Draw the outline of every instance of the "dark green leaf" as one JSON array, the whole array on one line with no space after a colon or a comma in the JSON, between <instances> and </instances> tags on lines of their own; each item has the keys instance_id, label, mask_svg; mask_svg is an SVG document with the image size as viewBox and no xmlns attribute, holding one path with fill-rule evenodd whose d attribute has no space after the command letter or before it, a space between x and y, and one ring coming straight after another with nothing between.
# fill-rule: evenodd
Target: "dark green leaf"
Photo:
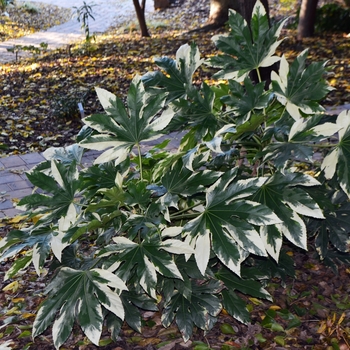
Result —
<instances>
[{"instance_id":1,"label":"dark green leaf","mask_svg":"<svg viewBox=\"0 0 350 350\"><path fill-rule=\"evenodd\" d=\"M257 298L261 298L269 300L272 300L271 295L263 288L259 282L251 279L244 279L239 277L226 268L222 268L216 273L216 277L222 281L223 281L225 286L231 291L236 290L244 294L252 296Z\"/></svg>"},{"instance_id":2,"label":"dark green leaf","mask_svg":"<svg viewBox=\"0 0 350 350\"><path fill-rule=\"evenodd\" d=\"M239 297L237 295L233 290L223 290L221 294L222 294L222 300L223 308L233 317L243 323L246 324L250 322L250 316L248 311L246 307L246 303Z\"/></svg>"}]
</instances>

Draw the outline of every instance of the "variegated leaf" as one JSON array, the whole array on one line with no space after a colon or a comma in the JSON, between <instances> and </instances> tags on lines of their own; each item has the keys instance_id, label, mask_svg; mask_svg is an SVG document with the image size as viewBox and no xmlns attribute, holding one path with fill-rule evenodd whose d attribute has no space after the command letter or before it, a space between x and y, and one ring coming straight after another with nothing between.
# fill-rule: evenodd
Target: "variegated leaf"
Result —
<instances>
[{"instance_id":1,"label":"variegated leaf","mask_svg":"<svg viewBox=\"0 0 350 350\"><path fill-rule=\"evenodd\" d=\"M97 269L86 271L74 270L67 267L63 267L48 287L49 298L42 304L39 310L33 326L33 338L42 333L51 323L59 310L60 314L53 326L53 341L57 350L66 340L71 332L75 319L77 319L82 328L85 333L94 344L98 345L103 323L103 316L101 305L105 306L117 316L122 319L124 318L124 311L119 300L118 294L107 287L109 286L121 291L126 289L125 284L116 276L110 272ZM117 306L113 304L118 300Z\"/></svg>"},{"instance_id":2,"label":"variegated leaf","mask_svg":"<svg viewBox=\"0 0 350 350\"><path fill-rule=\"evenodd\" d=\"M81 146L86 148L100 150L108 149L95 160L95 165L113 160L118 164L124 161L135 145L139 145L143 141L151 140L161 137L159 131L163 130L169 123L175 113L170 109L164 110L160 117L155 116L163 109L167 95L163 93L151 96L147 95L140 78L137 75L132 82L127 97L127 109L117 97L103 89L97 89L98 96L107 114L103 115L99 114L95 114L85 118L84 123L99 133L95 135L88 136L80 142Z\"/></svg>"},{"instance_id":3,"label":"variegated leaf","mask_svg":"<svg viewBox=\"0 0 350 350\"><path fill-rule=\"evenodd\" d=\"M185 242L179 241L181 240L171 239L167 239L162 242L160 246L161 248L162 249L174 254L190 254L194 253L194 251L192 247Z\"/></svg>"},{"instance_id":4,"label":"variegated leaf","mask_svg":"<svg viewBox=\"0 0 350 350\"><path fill-rule=\"evenodd\" d=\"M278 230L278 225L272 225L268 226L261 226L260 229L260 236L264 244L264 246L269 255L277 262L279 261L279 257L280 253L282 247L283 239L282 233Z\"/></svg>"},{"instance_id":5,"label":"variegated leaf","mask_svg":"<svg viewBox=\"0 0 350 350\"><path fill-rule=\"evenodd\" d=\"M279 56L274 56L276 49L281 41L277 40L284 25L285 20L269 26L269 22L264 7L260 1L256 1L249 26L245 19L235 11L230 10L228 23L231 30L228 35L218 35L212 38L215 44L224 54L210 58L209 63L215 67L224 68L215 76L226 79L233 79L239 82L243 81L250 71L257 70L261 67L267 67L272 65L280 60Z\"/></svg>"},{"instance_id":6,"label":"variegated leaf","mask_svg":"<svg viewBox=\"0 0 350 350\"><path fill-rule=\"evenodd\" d=\"M279 73L271 72L272 87L280 103L286 107L286 109L292 118L296 121L302 118L301 112L308 114L312 114L324 111L324 108L317 103L332 89L323 79L324 69L325 63L312 63L306 67L305 62L307 57L308 51L304 50L291 65L289 65L284 55L281 57Z\"/></svg>"}]
</instances>

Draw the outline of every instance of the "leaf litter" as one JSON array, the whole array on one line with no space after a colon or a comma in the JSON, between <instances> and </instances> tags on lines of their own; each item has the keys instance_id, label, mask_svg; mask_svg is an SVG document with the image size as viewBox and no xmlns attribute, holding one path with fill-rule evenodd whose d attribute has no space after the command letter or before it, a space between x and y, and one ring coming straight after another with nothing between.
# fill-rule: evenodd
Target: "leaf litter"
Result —
<instances>
[{"instance_id":1,"label":"leaf litter","mask_svg":"<svg viewBox=\"0 0 350 350\"><path fill-rule=\"evenodd\" d=\"M27 60L5 64L0 69L0 141L10 146L3 155L41 151L51 146L62 146L72 143L81 125L81 114L76 106L79 102L83 103L85 116L101 110L94 92L95 85L106 89L123 99L134 74L143 74L154 69L153 58L161 55L174 57L176 50L181 44L193 41L197 42L204 57L208 57L215 51L210 38L221 30L188 34L188 31L203 24L208 14L208 1L196 1L192 0L155 14L149 22L152 38L139 38L136 20L118 28L114 28L87 47L82 43ZM312 251L305 253L297 251L294 255L296 279L289 278L284 282L280 279L273 279L266 288L273 296L274 303L246 298L252 321L248 327L234 320L223 311L216 326L207 334L197 331L192 340L185 344L176 327L162 328L159 313L144 313L142 335L124 326L117 343L111 343L106 332L101 341L101 348L118 350L139 349L244 349L324 349L329 347L349 350L350 334L350 311L349 285L343 282L349 280L350 270L346 264L341 265L336 273L316 258ZM32 343L31 330L35 314L44 297L45 273L38 279L33 268L29 274L17 276L7 282L0 282L0 345L10 349L53 349L50 329ZM330 106L339 105L350 102L350 62L348 56L350 40L346 35L327 33L305 41L302 48L294 39L296 33L288 29L289 38L282 43L281 51L289 58L294 58L306 47L310 47L309 56L310 61L329 60L328 66L332 67L327 78L328 82L337 89L328 96L324 104ZM98 349L95 345L90 344L76 325L71 336L65 345L65 349ZM2 219L0 223L0 236L4 237L8 231L21 225L21 220ZM195 78L200 82L211 77L212 71L203 71ZM0 264L0 275L4 277L10 262L5 260Z\"/></svg>"},{"instance_id":2,"label":"leaf litter","mask_svg":"<svg viewBox=\"0 0 350 350\"><path fill-rule=\"evenodd\" d=\"M141 75L156 68L152 60L160 55L173 57L178 47L184 43L196 41L205 59L215 52L211 37L221 31L187 33L192 29L197 28L203 24L208 16L209 0L195 1L191 0L152 15L149 19L149 25L152 38L140 38L136 19L123 26L113 28L106 34L97 36L97 40L89 45L82 44L72 45L41 55L37 54L31 59L21 59L17 62L4 64L0 68L0 142L7 145L9 149L2 151L4 155L42 151L51 146L62 146L73 143L75 136L81 125L81 113L78 108L78 103L82 104L85 116L97 112L102 108L97 103L94 87L97 86L108 90L122 98L128 89L131 80L136 73ZM309 61L328 61L329 73L326 80L337 89L332 91L323 103L328 106L335 106L350 103L350 60L348 55L350 43L350 38L342 34L325 34L304 41L303 46L310 48ZM281 48L288 58L293 58L304 49L294 40L295 32L286 29L289 38L282 43ZM196 78L198 83L211 77L213 72L209 70L202 70ZM272 5L272 16L275 11Z\"/></svg>"},{"instance_id":3,"label":"leaf litter","mask_svg":"<svg viewBox=\"0 0 350 350\"><path fill-rule=\"evenodd\" d=\"M13 4L15 5L10 4L7 6L5 15L0 15L0 42L18 38L27 35L31 34L39 30L45 30L54 26L64 23L72 17L72 11L68 8L64 8L49 4L25 1L27 2L20 2Z\"/></svg>"}]
</instances>

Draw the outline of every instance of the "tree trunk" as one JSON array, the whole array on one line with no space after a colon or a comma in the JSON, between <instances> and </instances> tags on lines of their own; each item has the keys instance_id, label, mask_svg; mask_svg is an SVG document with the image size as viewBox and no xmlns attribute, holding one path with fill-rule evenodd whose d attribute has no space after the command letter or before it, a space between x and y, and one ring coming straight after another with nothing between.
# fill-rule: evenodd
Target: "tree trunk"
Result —
<instances>
[{"instance_id":1,"label":"tree trunk","mask_svg":"<svg viewBox=\"0 0 350 350\"><path fill-rule=\"evenodd\" d=\"M227 21L228 17L228 9L232 8L242 15L242 16L247 22L249 26L250 24L251 18L255 4L257 0L210 0L210 7L209 24L219 24L223 25ZM270 82L271 71L276 69L277 64L270 67L261 67L259 70L261 78L265 82L265 88L268 89ZM269 9L268 0L260 0L264 7L266 11L269 20ZM257 73L255 71L250 74L252 79L256 83L260 82L259 81ZM234 5L234 8L231 6Z\"/></svg>"},{"instance_id":2,"label":"tree trunk","mask_svg":"<svg viewBox=\"0 0 350 350\"><path fill-rule=\"evenodd\" d=\"M249 24L251 17L252 13L256 0L210 0L210 12L208 22L210 24L220 25L224 25L228 18L228 10L233 9L242 15L246 20ZM264 6L266 10L267 14L269 14L268 0L260 0Z\"/></svg>"},{"instance_id":3,"label":"tree trunk","mask_svg":"<svg viewBox=\"0 0 350 350\"><path fill-rule=\"evenodd\" d=\"M315 23L316 17L316 12L317 8L318 0L302 0L301 8L300 11L299 22L297 32L297 40L301 42L303 38L312 36L314 32Z\"/></svg>"},{"instance_id":4,"label":"tree trunk","mask_svg":"<svg viewBox=\"0 0 350 350\"><path fill-rule=\"evenodd\" d=\"M239 12L240 12L238 7L240 3L236 0L237 1L231 0L210 0L210 11L208 20L208 24L210 24L220 26L224 25L226 21L227 23L228 17L228 9L231 8Z\"/></svg>"},{"instance_id":5,"label":"tree trunk","mask_svg":"<svg viewBox=\"0 0 350 350\"><path fill-rule=\"evenodd\" d=\"M164 9L170 7L170 0L154 0L154 8L157 9L161 9L159 10Z\"/></svg>"},{"instance_id":6,"label":"tree trunk","mask_svg":"<svg viewBox=\"0 0 350 350\"><path fill-rule=\"evenodd\" d=\"M256 1L257 0L237 0L235 1L239 2L239 8L240 10L238 11L244 18L247 22L249 25L253 11ZM268 17L269 19L269 9L268 0L260 0L264 7Z\"/></svg>"},{"instance_id":7,"label":"tree trunk","mask_svg":"<svg viewBox=\"0 0 350 350\"><path fill-rule=\"evenodd\" d=\"M150 37L147 26L145 18L145 6L146 0L142 0L142 2L140 6L139 0L133 0L134 5L138 20L140 26L141 34L142 37Z\"/></svg>"}]
</instances>

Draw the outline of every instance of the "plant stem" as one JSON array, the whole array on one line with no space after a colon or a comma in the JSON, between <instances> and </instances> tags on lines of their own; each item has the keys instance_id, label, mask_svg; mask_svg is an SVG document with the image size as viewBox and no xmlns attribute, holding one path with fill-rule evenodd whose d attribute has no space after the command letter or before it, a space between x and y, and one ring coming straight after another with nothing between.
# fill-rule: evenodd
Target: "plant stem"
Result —
<instances>
[{"instance_id":1,"label":"plant stem","mask_svg":"<svg viewBox=\"0 0 350 350\"><path fill-rule=\"evenodd\" d=\"M259 68L256 68L257 75L258 77L259 83L263 82L262 81L260 73Z\"/></svg>"},{"instance_id":2,"label":"plant stem","mask_svg":"<svg viewBox=\"0 0 350 350\"><path fill-rule=\"evenodd\" d=\"M139 161L140 177L141 181L143 181L143 175L142 160L141 153L140 144L138 143L136 144L137 148Z\"/></svg>"},{"instance_id":3,"label":"plant stem","mask_svg":"<svg viewBox=\"0 0 350 350\"><path fill-rule=\"evenodd\" d=\"M198 206L199 205L203 204L201 203L197 203L195 204L194 204L190 206L187 208L183 209L179 211L172 215L176 216L183 213L188 211Z\"/></svg>"},{"instance_id":4,"label":"plant stem","mask_svg":"<svg viewBox=\"0 0 350 350\"><path fill-rule=\"evenodd\" d=\"M174 215L176 214L172 215L170 215L170 219L177 219L175 220L184 219L190 219L198 217L198 214L197 213L194 213L190 214Z\"/></svg>"},{"instance_id":5,"label":"plant stem","mask_svg":"<svg viewBox=\"0 0 350 350\"><path fill-rule=\"evenodd\" d=\"M315 148L330 148L335 147L338 145L336 144L326 143L328 144L313 144L312 147Z\"/></svg>"}]
</instances>

